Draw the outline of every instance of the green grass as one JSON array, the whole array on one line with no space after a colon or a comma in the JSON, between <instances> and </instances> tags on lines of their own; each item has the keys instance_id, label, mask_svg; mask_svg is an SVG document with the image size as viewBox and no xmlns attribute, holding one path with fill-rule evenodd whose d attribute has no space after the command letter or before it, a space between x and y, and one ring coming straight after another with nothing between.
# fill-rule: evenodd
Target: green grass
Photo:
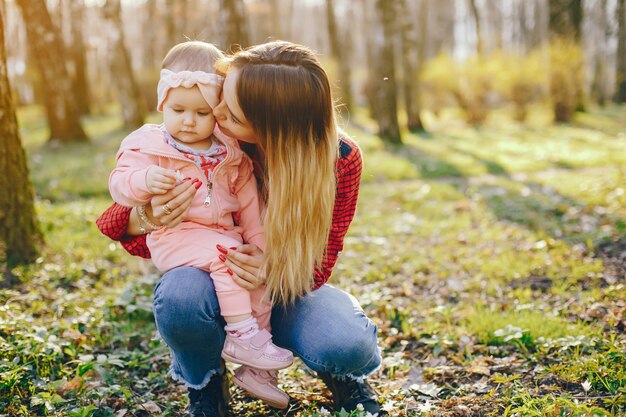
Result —
<instances>
[{"instance_id":1,"label":"green grass","mask_svg":"<svg viewBox=\"0 0 626 417\"><path fill-rule=\"evenodd\" d=\"M608 279L603 261L594 253L601 244L621 241L626 228L626 154L623 149L626 114L625 107L611 107L578 115L572 125L548 125L542 108L534 109L527 125L511 122L507 111L495 112L483 128L468 127L446 108L439 117L425 113L429 134L407 134L402 147L387 147L373 134L374 125L359 109L347 129L364 150L365 166L357 213L331 281L355 295L378 326L384 365L370 379L393 416L452 416L461 415L508 416L620 416L626 413L624 312L623 308L624 278ZM158 279L148 263L125 255L119 245L101 236L93 222L109 203L107 180L123 132L116 113L87 117L85 125L91 139L90 143L55 147L46 144L47 130L40 108L28 107L18 114L37 199L36 206L46 245L37 263L11 271L21 280L16 288L0 290L0 416L117 416L178 415L185 406L185 389L168 378L169 359L166 346L156 338L151 308L152 287ZM292 409L279 414L233 389L232 411L239 416L321 416L333 406L323 385L300 364L282 372L279 380L294 399ZM603 314L590 314L593 306Z\"/></svg>"}]
</instances>

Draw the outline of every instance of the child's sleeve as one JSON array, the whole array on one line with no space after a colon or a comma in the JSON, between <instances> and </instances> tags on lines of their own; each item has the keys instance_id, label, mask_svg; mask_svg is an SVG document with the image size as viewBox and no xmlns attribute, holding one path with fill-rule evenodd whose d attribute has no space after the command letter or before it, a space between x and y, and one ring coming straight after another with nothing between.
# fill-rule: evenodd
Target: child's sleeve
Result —
<instances>
[{"instance_id":1,"label":"child's sleeve","mask_svg":"<svg viewBox=\"0 0 626 417\"><path fill-rule=\"evenodd\" d=\"M255 244L263 251L265 251L265 243L263 225L261 221L261 202L258 190L256 178L253 173L252 163L249 158L244 158L239 167L239 174L235 184L234 192L240 204L240 208L236 216L239 225L242 229L243 240L247 243Z\"/></svg>"},{"instance_id":2,"label":"child's sleeve","mask_svg":"<svg viewBox=\"0 0 626 417\"><path fill-rule=\"evenodd\" d=\"M110 193L114 201L122 206L131 207L147 204L153 196L148 190L146 183L146 175L149 167L153 165L158 165L157 157L143 153L136 149L132 149L126 148L119 151L117 156L116 167L111 173L109 179L109 187Z\"/></svg>"}]
</instances>

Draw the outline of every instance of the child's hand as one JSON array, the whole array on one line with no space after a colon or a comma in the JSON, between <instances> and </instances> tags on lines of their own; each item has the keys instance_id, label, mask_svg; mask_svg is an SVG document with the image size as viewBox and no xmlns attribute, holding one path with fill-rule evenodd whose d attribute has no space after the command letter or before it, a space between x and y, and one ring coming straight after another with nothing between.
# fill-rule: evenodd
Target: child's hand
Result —
<instances>
[{"instance_id":1,"label":"child's hand","mask_svg":"<svg viewBox=\"0 0 626 417\"><path fill-rule=\"evenodd\" d=\"M149 168L146 174L146 185L150 193L162 195L173 188L177 180L176 171L167 169L154 165Z\"/></svg>"}]
</instances>

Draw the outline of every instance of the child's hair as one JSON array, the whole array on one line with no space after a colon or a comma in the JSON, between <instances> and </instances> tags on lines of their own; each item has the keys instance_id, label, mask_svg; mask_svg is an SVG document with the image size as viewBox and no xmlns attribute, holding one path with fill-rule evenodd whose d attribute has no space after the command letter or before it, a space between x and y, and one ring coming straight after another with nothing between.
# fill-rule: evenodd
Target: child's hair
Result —
<instances>
[{"instance_id":1,"label":"child's hair","mask_svg":"<svg viewBox=\"0 0 626 417\"><path fill-rule=\"evenodd\" d=\"M211 43L199 41L188 41L176 45L169 50L162 62L161 68L170 70L175 72L184 71L202 71L212 73L216 73L215 64L220 60L224 58L224 54L216 47Z\"/></svg>"}]
</instances>

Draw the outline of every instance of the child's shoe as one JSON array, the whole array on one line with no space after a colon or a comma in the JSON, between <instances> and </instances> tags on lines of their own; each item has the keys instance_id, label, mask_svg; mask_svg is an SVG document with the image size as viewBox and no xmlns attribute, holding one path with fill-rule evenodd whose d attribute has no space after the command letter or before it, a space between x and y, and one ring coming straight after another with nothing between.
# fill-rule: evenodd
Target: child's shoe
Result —
<instances>
[{"instance_id":1,"label":"child's shoe","mask_svg":"<svg viewBox=\"0 0 626 417\"><path fill-rule=\"evenodd\" d=\"M277 371L267 371L253 368L246 366L242 366L235 371L232 379L237 385L245 390L253 396L262 400L273 407L283 409L287 407L289 403L289 396L277 386Z\"/></svg>"},{"instance_id":2,"label":"child's shoe","mask_svg":"<svg viewBox=\"0 0 626 417\"><path fill-rule=\"evenodd\" d=\"M276 370L285 368L289 366L293 363L293 354L288 350L279 347L272 343L272 335L266 330L259 330L254 336L245 338L227 332L222 353L223 358L232 362L264 370Z\"/></svg>"}]
</instances>

